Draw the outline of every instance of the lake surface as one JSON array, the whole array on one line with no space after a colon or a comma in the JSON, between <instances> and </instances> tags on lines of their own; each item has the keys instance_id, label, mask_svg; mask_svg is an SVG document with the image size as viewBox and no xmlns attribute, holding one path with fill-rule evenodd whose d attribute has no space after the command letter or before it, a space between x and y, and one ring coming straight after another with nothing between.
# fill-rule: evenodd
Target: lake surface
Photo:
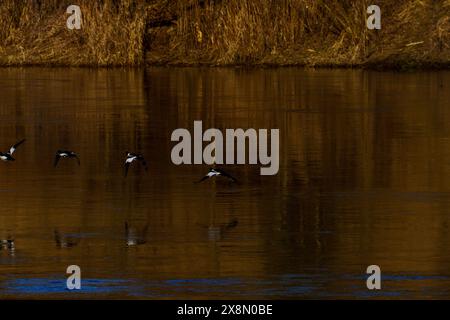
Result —
<instances>
[{"instance_id":1,"label":"lake surface","mask_svg":"<svg viewBox=\"0 0 450 320\"><path fill-rule=\"evenodd\" d=\"M0 150L5 151L22 138L28 139L15 153L16 162L0 162L0 239L14 238L16 247L0 249L0 298L122 298L127 299L246 298L450 298L450 72L384 73L352 70L254 69L151 68L125 70L15 68L0 70ZM172 131L178 128L193 128L194 120L203 120L203 128L280 128L280 170L276 176L260 176L260 165L235 165L226 167L241 183L235 184L218 179L195 184L210 168L206 165L173 165L169 156L174 143L170 141ZM149 163L148 173L140 166L132 167L125 179L123 165L126 150L143 153ZM369 291L366 286L366 267L380 265L382 276L382 291ZM82 290L66 290L66 268L70 265L79 265L82 273ZM82 166L69 159L62 160L56 169L53 165L55 151L62 148L79 152Z\"/></svg>"}]
</instances>

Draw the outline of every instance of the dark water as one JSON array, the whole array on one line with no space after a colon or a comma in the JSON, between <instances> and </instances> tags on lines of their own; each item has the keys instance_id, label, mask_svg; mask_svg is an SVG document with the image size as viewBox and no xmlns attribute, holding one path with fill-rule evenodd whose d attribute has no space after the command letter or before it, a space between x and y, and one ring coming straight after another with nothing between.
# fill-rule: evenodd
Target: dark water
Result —
<instances>
[{"instance_id":1,"label":"dark water","mask_svg":"<svg viewBox=\"0 0 450 320\"><path fill-rule=\"evenodd\" d=\"M0 163L0 239L15 238L15 249L0 249L0 298L397 298L450 298L450 126L450 72L386 73L335 70L269 69L254 70L232 69L187 69L153 68L145 70L25 69L0 69L0 148L3 152L22 137L28 140L17 150L15 163ZM171 134L175 128L193 128L193 120L202 120L204 128L280 128L280 170L277 176L259 176L259 165L237 165L226 168L241 180L239 185L218 180L193 184L209 170L207 165L175 166L170 162ZM150 163L149 171L133 167L127 179L122 176L125 150L142 152ZM66 267L75 264L82 269L82 290L73 293L66 289ZM382 291L369 291L366 287L366 267L373 264L380 265L382 273ZM62 161L57 168L52 167L54 154L59 147L77 151L81 158L81 167L74 161ZM133 241L127 247L126 221Z\"/></svg>"}]
</instances>

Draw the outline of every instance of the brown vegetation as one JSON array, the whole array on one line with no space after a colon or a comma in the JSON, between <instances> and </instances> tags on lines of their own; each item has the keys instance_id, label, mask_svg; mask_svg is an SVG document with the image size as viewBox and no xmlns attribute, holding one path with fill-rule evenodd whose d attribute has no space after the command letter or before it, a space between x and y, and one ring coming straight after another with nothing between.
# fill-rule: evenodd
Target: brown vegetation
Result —
<instances>
[{"instance_id":1,"label":"brown vegetation","mask_svg":"<svg viewBox=\"0 0 450 320\"><path fill-rule=\"evenodd\" d=\"M163 64L201 64L222 65L249 64L326 66L360 66L365 65L402 67L423 66L448 66L450 62L450 0L380 0L375 3L382 8L382 30L372 32L366 28L367 8L372 2L368 0L148 0L107 0L99 1L77 0L83 15L82 30L71 31L66 28L67 8L73 1L43 0L31 0L19 2L12 0L3 0L0 4L0 65L42 64L107 66L112 65Z\"/></svg>"}]
</instances>

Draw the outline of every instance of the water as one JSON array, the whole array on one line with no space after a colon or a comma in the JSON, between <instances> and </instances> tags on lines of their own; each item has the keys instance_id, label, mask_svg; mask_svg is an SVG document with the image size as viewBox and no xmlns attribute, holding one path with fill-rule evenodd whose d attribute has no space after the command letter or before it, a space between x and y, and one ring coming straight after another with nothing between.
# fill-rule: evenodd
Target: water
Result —
<instances>
[{"instance_id":1,"label":"water","mask_svg":"<svg viewBox=\"0 0 450 320\"><path fill-rule=\"evenodd\" d=\"M17 150L15 163L0 163L0 239L15 238L15 249L0 249L0 297L5 298L315 298L450 298L449 212L450 200L450 72L382 73L351 70L245 69L158 68L123 70L17 68L0 70L0 150L5 151L22 137L28 140ZM226 168L241 181L238 185L219 180L195 184L209 169L206 165L174 166L170 159L172 130L179 128L193 128L193 120L203 120L203 128L280 128L280 170L277 176L259 176L259 165L237 165ZM142 152L149 162L149 172L136 166L124 179L123 162L126 150ZM68 265L80 265L82 272L82 290L70 293L65 286ZM373 264L379 265L383 274L381 292L366 289L366 267ZM54 153L62 147L80 153L81 164L65 159L53 168Z\"/></svg>"}]
</instances>

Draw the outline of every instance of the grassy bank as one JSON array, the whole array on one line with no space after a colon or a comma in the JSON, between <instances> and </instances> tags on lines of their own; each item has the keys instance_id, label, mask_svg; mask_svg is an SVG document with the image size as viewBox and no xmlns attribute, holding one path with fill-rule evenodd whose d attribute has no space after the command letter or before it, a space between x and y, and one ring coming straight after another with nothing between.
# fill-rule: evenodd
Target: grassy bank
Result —
<instances>
[{"instance_id":1,"label":"grassy bank","mask_svg":"<svg viewBox=\"0 0 450 320\"><path fill-rule=\"evenodd\" d=\"M223 65L248 64L326 66L366 66L407 68L421 66L450 66L450 0L380 0L375 3L382 8L382 30L371 31L366 28L367 6L375 2L364 0L145 0L80 0L76 2L81 8L83 20L82 30L71 31L66 28L66 8L74 1L46 0L29 0L25 1L3 0L0 4L0 65L84 65L95 66L153 64L200 64Z\"/></svg>"}]
</instances>

